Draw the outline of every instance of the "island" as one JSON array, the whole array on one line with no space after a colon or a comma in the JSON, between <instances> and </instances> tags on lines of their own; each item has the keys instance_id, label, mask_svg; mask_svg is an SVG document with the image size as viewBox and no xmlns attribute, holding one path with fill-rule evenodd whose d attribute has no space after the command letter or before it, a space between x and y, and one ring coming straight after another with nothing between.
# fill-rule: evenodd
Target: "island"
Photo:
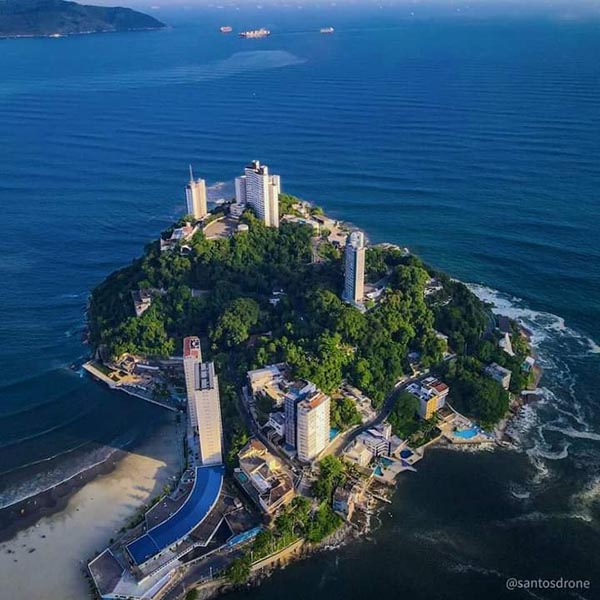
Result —
<instances>
[{"instance_id":1,"label":"island","mask_svg":"<svg viewBox=\"0 0 600 600\"><path fill-rule=\"evenodd\" d=\"M78 34L161 29L166 26L162 23L149 15L127 8L83 5L63 0L0 0L0 38L52 36L57 37Z\"/></svg>"},{"instance_id":2,"label":"island","mask_svg":"<svg viewBox=\"0 0 600 600\"><path fill-rule=\"evenodd\" d=\"M505 445L505 419L539 378L527 335L512 320L496 316L462 283L431 267L407 249L388 243L370 245L363 232L329 216L319 207L281 191L281 179L255 160L236 179L236 197L208 211L205 180L191 178L185 190L187 215L147 246L142 257L107 277L91 294L88 310L89 340L94 355L85 370L110 387L180 413L187 425L182 447L187 465L179 482L144 508L88 566L94 589L101 598L204 598L252 580L295 558L346 541L368 530L375 509L389 501L397 477L411 474L432 444Z\"/></svg>"}]
</instances>

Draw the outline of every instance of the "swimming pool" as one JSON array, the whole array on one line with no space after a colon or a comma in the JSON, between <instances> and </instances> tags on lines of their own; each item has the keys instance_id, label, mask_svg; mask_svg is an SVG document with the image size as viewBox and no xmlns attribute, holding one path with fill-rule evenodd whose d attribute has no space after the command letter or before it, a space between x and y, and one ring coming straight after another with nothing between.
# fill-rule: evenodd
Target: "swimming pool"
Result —
<instances>
[{"instance_id":1,"label":"swimming pool","mask_svg":"<svg viewBox=\"0 0 600 600\"><path fill-rule=\"evenodd\" d=\"M413 454L413 453L411 450L407 449L400 451L400 457L404 459L410 458Z\"/></svg>"},{"instance_id":2,"label":"swimming pool","mask_svg":"<svg viewBox=\"0 0 600 600\"><path fill-rule=\"evenodd\" d=\"M479 428L475 427L463 430L454 432L454 436L464 439L470 439L478 435L480 432Z\"/></svg>"},{"instance_id":3,"label":"swimming pool","mask_svg":"<svg viewBox=\"0 0 600 600\"><path fill-rule=\"evenodd\" d=\"M382 466L377 465L373 471L374 475L379 476L383 476L383 471L381 467Z\"/></svg>"}]
</instances>

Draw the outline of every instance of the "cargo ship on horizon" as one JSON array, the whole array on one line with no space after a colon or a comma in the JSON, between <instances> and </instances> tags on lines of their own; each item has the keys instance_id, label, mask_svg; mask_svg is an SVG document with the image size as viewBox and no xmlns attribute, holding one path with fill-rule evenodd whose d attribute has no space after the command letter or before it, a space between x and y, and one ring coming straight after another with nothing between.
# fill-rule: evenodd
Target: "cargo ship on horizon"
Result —
<instances>
[{"instance_id":1,"label":"cargo ship on horizon","mask_svg":"<svg viewBox=\"0 0 600 600\"><path fill-rule=\"evenodd\" d=\"M233 30L231 26L221 26L220 28L220 32L223 33L229 33Z\"/></svg>"},{"instance_id":2,"label":"cargo ship on horizon","mask_svg":"<svg viewBox=\"0 0 600 600\"><path fill-rule=\"evenodd\" d=\"M269 36L271 34L270 30L264 28L260 28L260 29L244 31L240 32L238 36L245 38L260 38Z\"/></svg>"}]
</instances>

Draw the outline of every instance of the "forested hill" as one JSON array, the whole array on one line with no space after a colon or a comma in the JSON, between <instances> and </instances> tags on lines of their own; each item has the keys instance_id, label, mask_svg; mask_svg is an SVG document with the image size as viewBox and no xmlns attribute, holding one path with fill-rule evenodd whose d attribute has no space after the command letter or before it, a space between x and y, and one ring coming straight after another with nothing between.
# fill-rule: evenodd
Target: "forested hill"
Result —
<instances>
[{"instance_id":1,"label":"forested hill","mask_svg":"<svg viewBox=\"0 0 600 600\"><path fill-rule=\"evenodd\" d=\"M366 255L367 279L372 282L387 278L386 292L364 314L338 297L343 285L343 263L341 253L327 241L325 230L317 241L310 226L283 222L279 229L266 227L248 211L240 219L249 229L226 238L209 240L199 231L180 248L161 253L158 241L148 245L144 256L111 275L91 293L89 309L89 342L107 361L127 353L150 356L165 356L179 352L184 335L201 335L206 356L216 362L222 386L232 390L242 384L247 370L276 362L287 362L296 377L310 380L328 394L338 388L344 379L366 392L378 408L402 375L412 373L410 354L418 355L421 367L438 371L456 392L456 403L462 410L487 424L496 422L508 409L508 395L501 385L484 374L485 365L494 360L512 370L516 394L523 385L520 369L523 356L509 357L488 334L490 312L465 286L396 248L370 247ZM139 317L135 316L131 293L139 290L154 290L152 305ZM453 363L442 360L447 345L442 333L457 356ZM426 289L433 276L439 284L438 292L427 294ZM322 260L315 263L311 258L314 244L318 244ZM515 348L519 336L515 331Z\"/></svg>"},{"instance_id":2,"label":"forested hill","mask_svg":"<svg viewBox=\"0 0 600 600\"><path fill-rule=\"evenodd\" d=\"M165 25L153 17L128 8L88 6L62 0L0 0L0 37L17 37L59 35L155 29L163 28Z\"/></svg>"}]
</instances>

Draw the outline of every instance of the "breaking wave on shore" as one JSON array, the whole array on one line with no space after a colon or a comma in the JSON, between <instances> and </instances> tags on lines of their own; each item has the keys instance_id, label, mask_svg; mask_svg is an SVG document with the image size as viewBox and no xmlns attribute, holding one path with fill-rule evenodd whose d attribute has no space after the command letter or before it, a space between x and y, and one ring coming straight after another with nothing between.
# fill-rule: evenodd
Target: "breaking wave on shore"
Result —
<instances>
[{"instance_id":1,"label":"breaking wave on shore","mask_svg":"<svg viewBox=\"0 0 600 600\"><path fill-rule=\"evenodd\" d=\"M480 285L469 284L469 288L482 300L490 304L494 313L504 315L514 319L531 334L532 347L544 372L536 400L521 407L506 431L517 443L517 448L527 456L533 469L529 489L519 489L519 495L527 499L531 493L541 494L558 484L561 478L574 477L573 472L578 473L578 483L570 501L577 510L566 514L590 522L590 506L600 498L600 407L594 395L595 387L598 383L598 345L593 339L569 327L561 317L528 308L523 300ZM584 503L586 509L580 510Z\"/></svg>"}]
</instances>

